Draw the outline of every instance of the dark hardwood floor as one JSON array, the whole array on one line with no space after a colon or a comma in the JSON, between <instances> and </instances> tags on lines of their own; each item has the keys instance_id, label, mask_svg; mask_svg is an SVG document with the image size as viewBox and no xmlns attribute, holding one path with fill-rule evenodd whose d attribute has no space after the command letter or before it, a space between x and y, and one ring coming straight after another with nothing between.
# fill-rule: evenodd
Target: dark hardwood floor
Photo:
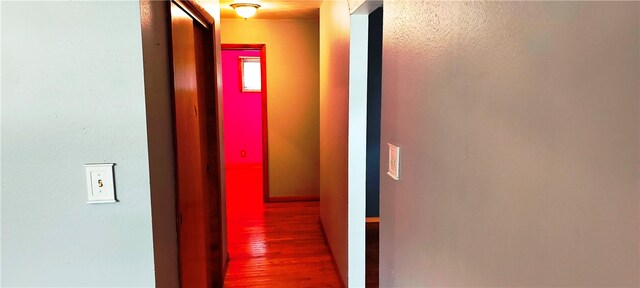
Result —
<instances>
[{"instance_id":1,"label":"dark hardwood floor","mask_svg":"<svg viewBox=\"0 0 640 288\"><path fill-rule=\"evenodd\" d=\"M329 248L325 243L319 223L319 202L287 202L261 204L252 209L231 209L228 218L228 235L229 243L228 248L230 260L225 282L225 287L343 287L341 281L333 263ZM245 213L234 213L234 211L244 211Z\"/></svg>"},{"instance_id":2,"label":"dark hardwood floor","mask_svg":"<svg viewBox=\"0 0 640 288\"><path fill-rule=\"evenodd\" d=\"M366 287L370 288L374 288L379 287L379 222L366 222L366 227Z\"/></svg>"}]
</instances>

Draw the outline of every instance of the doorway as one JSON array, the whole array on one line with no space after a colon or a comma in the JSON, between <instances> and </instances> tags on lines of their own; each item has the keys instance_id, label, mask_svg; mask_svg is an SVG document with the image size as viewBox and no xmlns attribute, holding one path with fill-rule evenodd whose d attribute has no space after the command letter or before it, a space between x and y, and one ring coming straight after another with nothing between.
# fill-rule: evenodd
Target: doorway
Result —
<instances>
[{"instance_id":1,"label":"doorway","mask_svg":"<svg viewBox=\"0 0 640 288\"><path fill-rule=\"evenodd\" d=\"M222 44L224 130L224 145L226 176L227 213L230 222L238 217L247 216L259 210L263 203L268 201L268 155L266 99L266 68L265 45L252 45Z\"/></svg>"},{"instance_id":2,"label":"doorway","mask_svg":"<svg viewBox=\"0 0 640 288\"><path fill-rule=\"evenodd\" d=\"M366 287L379 287L379 259L380 193L380 157L381 153L380 136L381 129L382 65L382 49L383 7L379 7L368 16L369 25L368 30L367 97L367 106L366 175L366 233L365 237L366 247Z\"/></svg>"},{"instance_id":3,"label":"doorway","mask_svg":"<svg viewBox=\"0 0 640 288\"><path fill-rule=\"evenodd\" d=\"M349 103L349 172L348 245L349 257L348 262L349 286L379 287L379 229L381 221L379 211L379 186L381 170L380 163L381 150L380 139L381 105L382 31L382 23L383 9L380 1L369 1L355 9L350 16Z\"/></svg>"}]
</instances>

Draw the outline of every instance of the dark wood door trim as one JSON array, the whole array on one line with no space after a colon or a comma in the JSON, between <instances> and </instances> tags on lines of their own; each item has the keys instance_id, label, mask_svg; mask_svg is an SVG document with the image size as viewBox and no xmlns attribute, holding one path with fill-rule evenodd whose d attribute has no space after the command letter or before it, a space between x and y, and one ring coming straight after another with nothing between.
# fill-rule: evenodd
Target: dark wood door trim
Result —
<instances>
[{"instance_id":1,"label":"dark wood door trim","mask_svg":"<svg viewBox=\"0 0 640 288\"><path fill-rule=\"evenodd\" d=\"M200 63L196 63L197 78L202 85L198 84L198 95L196 113L199 113L200 137L199 145L201 153L202 165L197 173L202 175L202 187L204 191L202 200L199 204L204 214L202 220L205 224L203 239L205 246L204 278L208 287L222 287L224 279L224 263L222 247L223 237L222 193L220 155L220 142L218 130L218 103L217 82L215 54L215 28L214 18L201 6L196 1L182 0L173 0L167 3L170 12L173 3L194 20L194 37L200 45L196 44L195 52L197 59ZM176 228L179 233L183 219L178 195L179 191L178 164L178 143L177 134L174 134L174 139L176 189ZM174 110L176 109L175 79L174 54L172 48L169 51L171 60L172 98ZM180 284L184 283L182 258L179 254L179 264ZM176 116L174 111L173 124L176 132ZM169 24L169 35L173 35L173 27ZM174 40L171 36L169 46L174 47ZM178 235L178 247L186 243L180 243L180 233ZM195 27L200 24L200 28Z\"/></svg>"},{"instance_id":2,"label":"dark wood door trim","mask_svg":"<svg viewBox=\"0 0 640 288\"><path fill-rule=\"evenodd\" d=\"M262 121L262 137L263 159L263 202L269 202L269 167L268 144L268 129L267 96L267 81L266 76L267 72L266 57L267 57L265 44L221 44L222 50L260 50L261 75Z\"/></svg>"},{"instance_id":3,"label":"dark wood door trim","mask_svg":"<svg viewBox=\"0 0 640 288\"><path fill-rule=\"evenodd\" d=\"M213 30L214 24L214 19L198 2L190 0L173 0L171 1L180 7L183 11L191 16L194 20L198 22L203 26L209 29Z\"/></svg>"}]
</instances>

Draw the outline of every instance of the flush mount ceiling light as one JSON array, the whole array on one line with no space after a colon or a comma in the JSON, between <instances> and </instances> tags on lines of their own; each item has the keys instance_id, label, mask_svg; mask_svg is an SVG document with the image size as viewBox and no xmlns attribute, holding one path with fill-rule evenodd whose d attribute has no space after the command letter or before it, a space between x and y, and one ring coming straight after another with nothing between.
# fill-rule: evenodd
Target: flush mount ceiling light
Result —
<instances>
[{"instance_id":1,"label":"flush mount ceiling light","mask_svg":"<svg viewBox=\"0 0 640 288\"><path fill-rule=\"evenodd\" d=\"M239 16L246 19L251 17L256 14L257 10L260 6L260 5L253 3L235 3L230 5L236 12Z\"/></svg>"}]
</instances>

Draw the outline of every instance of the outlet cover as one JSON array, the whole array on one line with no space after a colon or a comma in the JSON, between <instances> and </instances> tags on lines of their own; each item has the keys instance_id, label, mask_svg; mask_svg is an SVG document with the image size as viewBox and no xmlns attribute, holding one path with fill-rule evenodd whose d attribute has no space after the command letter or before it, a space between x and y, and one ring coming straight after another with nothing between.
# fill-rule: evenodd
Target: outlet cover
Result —
<instances>
[{"instance_id":1,"label":"outlet cover","mask_svg":"<svg viewBox=\"0 0 640 288\"><path fill-rule=\"evenodd\" d=\"M117 202L115 191L115 186L113 169L114 163L102 163L100 164L88 164L84 165L86 173L86 177L88 197L87 204L113 203Z\"/></svg>"},{"instance_id":2,"label":"outlet cover","mask_svg":"<svg viewBox=\"0 0 640 288\"><path fill-rule=\"evenodd\" d=\"M388 143L389 151L389 168L387 174L392 178L395 180L400 180L400 149L399 147L392 144Z\"/></svg>"}]
</instances>

